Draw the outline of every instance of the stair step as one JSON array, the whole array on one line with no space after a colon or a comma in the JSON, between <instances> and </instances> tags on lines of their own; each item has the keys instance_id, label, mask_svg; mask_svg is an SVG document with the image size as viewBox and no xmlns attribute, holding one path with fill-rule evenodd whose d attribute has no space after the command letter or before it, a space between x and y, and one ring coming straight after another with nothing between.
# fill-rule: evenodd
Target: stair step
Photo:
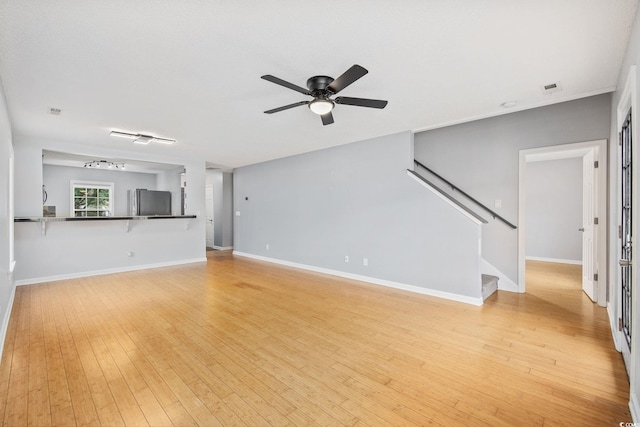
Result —
<instances>
[{"instance_id":1,"label":"stair step","mask_svg":"<svg viewBox=\"0 0 640 427\"><path fill-rule=\"evenodd\" d=\"M493 294L497 290L498 286L498 282L499 278L497 276L482 274L482 293L483 301Z\"/></svg>"}]
</instances>

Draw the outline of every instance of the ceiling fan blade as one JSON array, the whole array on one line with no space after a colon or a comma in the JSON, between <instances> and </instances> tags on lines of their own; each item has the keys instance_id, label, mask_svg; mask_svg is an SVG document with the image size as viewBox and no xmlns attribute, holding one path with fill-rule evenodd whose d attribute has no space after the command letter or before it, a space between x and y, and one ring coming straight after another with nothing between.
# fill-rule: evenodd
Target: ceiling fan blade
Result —
<instances>
[{"instance_id":1,"label":"ceiling fan blade","mask_svg":"<svg viewBox=\"0 0 640 427\"><path fill-rule=\"evenodd\" d=\"M264 111L264 113L269 114L270 114L285 110L299 106L309 104L309 101L302 101L295 103L276 108L270 110Z\"/></svg>"},{"instance_id":2,"label":"ceiling fan blade","mask_svg":"<svg viewBox=\"0 0 640 427\"><path fill-rule=\"evenodd\" d=\"M332 112L329 112L321 116L322 122L324 126L334 123L334 118L333 120Z\"/></svg>"},{"instance_id":3,"label":"ceiling fan blade","mask_svg":"<svg viewBox=\"0 0 640 427\"><path fill-rule=\"evenodd\" d=\"M351 67L344 73L333 81L327 88L327 89L336 94L362 77L368 73L368 70L356 64Z\"/></svg>"},{"instance_id":4,"label":"ceiling fan blade","mask_svg":"<svg viewBox=\"0 0 640 427\"><path fill-rule=\"evenodd\" d=\"M385 108L388 102L389 101L383 100L367 99L363 98L341 97L337 97L334 101L338 104L365 107L381 109Z\"/></svg>"},{"instance_id":5,"label":"ceiling fan blade","mask_svg":"<svg viewBox=\"0 0 640 427\"><path fill-rule=\"evenodd\" d=\"M311 93L306 89L296 85L283 80L272 75L264 75L260 78L285 87L304 94L307 95L311 95Z\"/></svg>"}]
</instances>

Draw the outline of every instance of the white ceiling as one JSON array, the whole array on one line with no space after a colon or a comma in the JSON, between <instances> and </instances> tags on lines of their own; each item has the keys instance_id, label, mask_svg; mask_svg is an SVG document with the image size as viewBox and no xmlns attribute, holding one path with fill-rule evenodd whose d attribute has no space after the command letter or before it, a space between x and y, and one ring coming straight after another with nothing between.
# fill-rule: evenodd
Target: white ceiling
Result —
<instances>
[{"instance_id":1,"label":"white ceiling","mask_svg":"<svg viewBox=\"0 0 640 427\"><path fill-rule=\"evenodd\" d=\"M427 129L615 90L638 0L407 0L399 2L377 0L327 1L280 0L248 1L110 0L105 2L72 0L0 0L0 72L15 134L50 138L125 151L197 156L215 165L235 167L402 131ZM310 98L259 78L268 73L303 87L310 76L321 74L337 77L355 63L367 68L370 73L341 92L342 96L387 99L390 104L383 110L336 105L333 125L326 126L304 106L266 116L262 111ZM178 139L173 146L141 146L107 135L113 129ZM563 91L544 95L541 86L559 81ZM500 106L509 100L519 104L508 111ZM49 114L50 107L63 109L59 116Z\"/></svg>"}]
</instances>

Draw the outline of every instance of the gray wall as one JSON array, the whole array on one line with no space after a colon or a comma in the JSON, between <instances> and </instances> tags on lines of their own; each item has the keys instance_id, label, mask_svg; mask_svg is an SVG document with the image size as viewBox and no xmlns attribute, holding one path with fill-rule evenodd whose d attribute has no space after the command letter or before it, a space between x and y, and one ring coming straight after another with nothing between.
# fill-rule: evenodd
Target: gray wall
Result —
<instances>
[{"instance_id":1,"label":"gray wall","mask_svg":"<svg viewBox=\"0 0 640 427\"><path fill-rule=\"evenodd\" d=\"M501 200L502 206L498 213L517 225L518 212L519 150L594 140L608 139L610 132L610 94L601 95L476 121L449 127L422 132L415 135L415 157L423 163L437 171L488 206L493 208L495 200ZM492 221L483 228L483 257L515 282L518 280L517 251L518 245L517 231L509 229L496 221Z\"/></svg>"},{"instance_id":2,"label":"gray wall","mask_svg":"<svg viewBox=\"0 0 640 427\"><path fill-rule=\"evenodd\" d=\"M99 170L73 167L50 165L43 165L43 183L46 187L47 195L47 206L56 206L56 216L71 216L70 209L70 180L109 182L114 182L114 216L128 216L127 197L127 190L141 188L156 190L156 174L138 173L119 171ZM172 194L172 199L179 198L179 194Z\"/></svg>"},{"instance_id":3,"label":"gray wall","mask_svg":"<svg viewBox=\"0 0 640 427\"><path fill-rule=\"evenodd\" d=\"M234 210L241 215L235 217L234 251L434 290L476 298L480 298L479 243L481 228L407 176L406 169L412 167L413 151L412 133L406 132L235 169L234 174ZM369 266L363 266L363 258L368 258ZM349 263L345 263L345 256L349 256Z\"/></svg>"},{"instance_id":4,"label":"gray wall","mask_svg":"<svg viewBox=\"0 0 640 427\"><path fill-rule=\"evenodd\" d=\"M15 155L15 216L37 217L42 215L42 190L43 179L42 150L49 150L103 158L131 159L157 163L184 165L189 186L189 204L186 214L197 215L196 219L165 219L150 221L131 221L127 229L125 221L56 222L47 224L46 235L42 235L39 223L16 223L15 228L15 252L17 261L15 279L18 284L25 284L98 274L147 268L206 260L204 208L205 204L205 162L200 158L176 155L172 150L171 156L154 154L147 151L136 153L38 137L18 136L13 139ZM158 181L167 182L168 176L152 180L151 186L156 186ZM178 181L177 171L172 176ZM129 188L135 185L122 184Z\"/></svg>"},{"instance_id":5,"label":"gray wall","mask_svg":"<svg viewBox=\"0 0 640 427\"><path fill-rule=\"evenodd\" d=\"M533 162L527 164L526 189L526 256L561 261L573 261L582 262L582 234L578 230L582 225L582 162L582 158L572 158L568 159Z\"/></svg>"},{"instance_id":6,"label":"gray wall","mask_svg":"<svg viewBox=\"0 0 640 427\"><path fill-rule=\"evenodd\" d=\"M156 180L155 186L147 187L134 187L137 188L142 188L153 189L161 191L170 191L172 196L171 198L172 204L171 210L174 215L180 215L181 211L181 175L185 170L184 166L177 166L174 168L160 172L155 174Z\"/></svg>"},{"instance_id":7,"label":"gray wall","mask_svg":"<svg viewBox=\"0 0 640 427\"><path fill-rule=\"evenodd\" d=\"M7 329L10 311L9 305L12 300L12 296L15 289L15 283L13 274L9 274L11 261L10 249L12 245L13 213L10 201L10 187L12 183L9 164L12 153L12 134L3 87L0 81L0 322L0 349L2 349Z\"/></svg>"}]
</instances>

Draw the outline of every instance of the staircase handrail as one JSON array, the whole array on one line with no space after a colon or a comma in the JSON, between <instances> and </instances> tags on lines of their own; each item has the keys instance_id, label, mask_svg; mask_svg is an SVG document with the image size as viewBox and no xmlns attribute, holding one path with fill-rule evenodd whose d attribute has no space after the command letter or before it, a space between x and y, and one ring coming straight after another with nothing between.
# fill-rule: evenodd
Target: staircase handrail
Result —
<instances>
[{"instance_id":1,"label":"staircase handrail","mask_svg":"<svg viewBox=\"0 0 640 427\"><path fill-rule=\"evenodd\" d=\"M487 224L488 221L468 207L433 183L421 175L413 170L407 168L407 173L423 184L444 200L455 207L478 224Z\"/></svg>"},{"instance_id":2,"label":"staircase handrail","mask_svg":"<svg viewBox=\"0 0 640 427\"><path fill-rule=\"evenodd\" d=\"M492 215L493 218L501 221L512 229L517 229L517 226L507 220L494 211L489 208L485 205L445 178L431 169L426 166L419 161L414 158L414 163L427 171L451 187L453 191L457 191L458 192L479 206Z\"/></svg>"}]
</instances>

